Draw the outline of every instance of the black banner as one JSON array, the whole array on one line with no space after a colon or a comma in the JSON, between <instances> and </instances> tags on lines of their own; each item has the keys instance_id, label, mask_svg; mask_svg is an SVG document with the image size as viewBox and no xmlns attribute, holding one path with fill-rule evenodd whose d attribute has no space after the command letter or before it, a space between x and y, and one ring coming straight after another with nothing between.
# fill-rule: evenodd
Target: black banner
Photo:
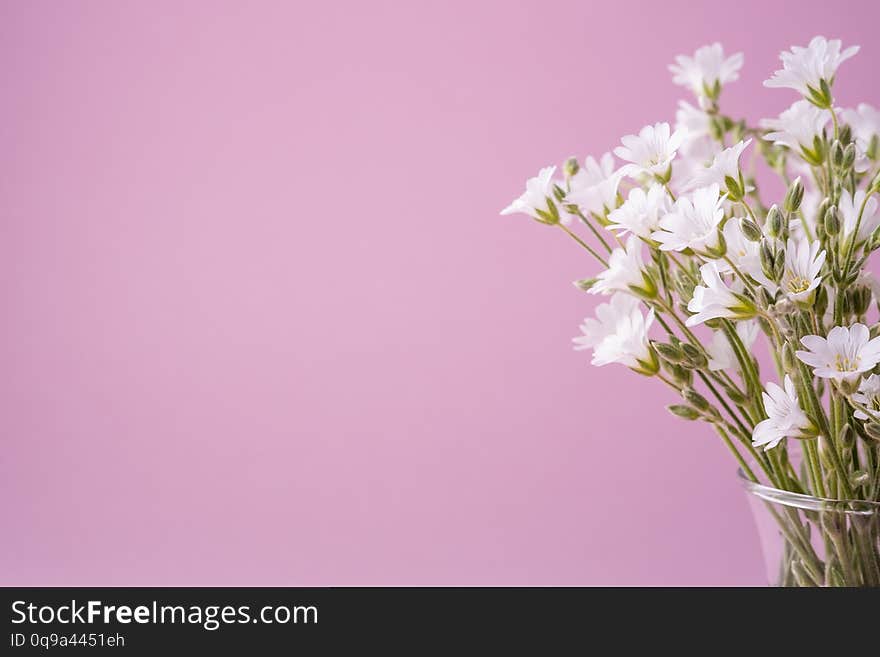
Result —
<instances>
[{"instance_id":1,"label":"black banner","mask_svg":"<svg viewBox=\"0 0 880 657\"><path fill-rule=\"evenodd\" d=\"M880 609L878 591L803 591L718 589L446 588L2 588L4 631L1 654L124 652L130 654L204 654L215 649L234 654L268 654L267 650L303 651L307 654L338 654L336 650L392 651L396 654L420 654L429 648L443 647L457 654L479 647L489 649L533 647L537 654L567 654L576 646L591 650L610 641L618 649L657 649L696 642L709 633L717 639L748 640L749 628L768 621L778 628L790 621L787 641L796 641L798 623L822 610L823 624L832 622L836 611L842 626L877 625L871 610ZM852 636L846 645L854 647Z\"/></svg>"}]
</instances>

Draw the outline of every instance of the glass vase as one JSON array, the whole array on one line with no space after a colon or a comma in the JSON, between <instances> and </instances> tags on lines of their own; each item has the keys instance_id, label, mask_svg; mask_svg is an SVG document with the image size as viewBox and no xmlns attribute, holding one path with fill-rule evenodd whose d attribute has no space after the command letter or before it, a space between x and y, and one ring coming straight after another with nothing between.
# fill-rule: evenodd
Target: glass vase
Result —
<instances>
[{"instance_id":1,"label":"glass vase","mask_svg":"<svg viewBox=\"0 0 880 657\"><path fill-rule=\"evenodd\" d=\"M860 587L880 586L880 504L875 502L829 500L781 490L748 480L741 470L739 475L747 493L762 547L768 581L771 586L793 587L808 586Z\"/></svg>"}]
</instances>

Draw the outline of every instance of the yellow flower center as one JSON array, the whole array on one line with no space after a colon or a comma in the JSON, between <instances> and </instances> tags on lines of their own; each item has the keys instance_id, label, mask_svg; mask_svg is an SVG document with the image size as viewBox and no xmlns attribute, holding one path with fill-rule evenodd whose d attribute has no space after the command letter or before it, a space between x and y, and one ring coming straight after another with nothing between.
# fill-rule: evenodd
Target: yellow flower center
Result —
<instances>
[{"instance_id":1,"label":"yellow flower center","mask_svg":"<svg viewBox=\"0 0 880 657\"><path fill-rule=\"evenodd\" d=\"M790 292L796 294L806 291L810 287L810 282L811 281L801 276L793 275L789 280L787 285Z\"/></svg>"},{"instance_id":2,"label":"yellow flower center","mask_svg":"<svg viewBox=\"0 0 880 657\"><path fill-rule=\"evenodd\" d=\"M839 354L835 356L835 367L838 372L852 372L857 370L859 366L860 360L858 357L851 359L847 356Z\"/></svg>"}]
</instances>

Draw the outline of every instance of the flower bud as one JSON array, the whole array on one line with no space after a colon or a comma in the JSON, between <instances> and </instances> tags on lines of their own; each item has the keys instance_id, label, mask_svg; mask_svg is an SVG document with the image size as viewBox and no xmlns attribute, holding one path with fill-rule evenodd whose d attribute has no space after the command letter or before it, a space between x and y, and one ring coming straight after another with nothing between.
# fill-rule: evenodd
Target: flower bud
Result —
<instances>
[{"instance_id":1,"label":"flower bud","mask_svg":"<svg viewBox=\"0 0 880 657\"><path fill-rule=\"evenodd\" d=\"M824 215L823 221L826 234L830 236L834 236L838 234L840 230L840 218L836 206L832 205L827 208L827 209Z\"/></svg>"},{"instance_id":2,"label":"flower bud","mask_svg":"<svg viewBox=\"0 0 880 657\"><path fill-rule=\"evenodd\" d=\"M844 154L843 158L842 169L846 170L850 169L853 165L855 161L856 155L856 148L854 143L850 143L844 150Z\"/></svg>"},{"instance_id":3,"label":"flower bud","mask_svg":"<svg viewBox=\"0 0 880 657\"><path fill-rule=\"evenodd\" d=\"M759 251L760 261L763 273L768 278L772 280L775 276L774 269L774 254L772 249L768 240L764 239L761 243Z\"/></svg>"},{"instance_id":4,"label":"flower bud","mask_svg":"<svg viewBox=\"0 0 880 657\"><path fill-rule=\"evenodd\" d=\"M854 442L854 434L849 424L844 424L840 430L837 439L838 443L842 449L851 449Z\"/></svg>"},{"instance_id":5,"label":"flower bud","mask_svg":"<svg viewBox=\"0 0 880 657\"><path fill-rule=\"evenodd\" d=\"M821 285L817 288L814 303L814 309L819 318L823 317L828 307L828 292L824 285Z\"/></svg>"},{"instance_id":6,"label":"flower bud","mask_svg":"<svg viewBox=\"0 0 880 657\"><path fill-rule=\"evenodd\" d=\"M657 342L653 342L653 346L661 358L668 363L679 364L684 362L686 358L683 352L678 348L670 344Z\"/></svg>"},{"instance_id":7,"label":"flower bud","mask_svg":"<svg viewBox=\"0 0 880 657\"><path fill-rule=\"evenodd\" d=\"M676 404L668 406L667 410L675 416L688 420L695 420L699 419L700 415L697 411L689 406Z\"/></svg>"},{"instance_id":8,"label":"flower bud","mask_svg":"<svg viewBox=\"0 0 880 657\"><path fill-rule=\"evenodd\" d=\"M797 368L797 362L792 348L790 343L786 342L783 347L782 354L782 363L784 371L790 374L794 373Z\"/></svg>"},{"instance_id":9,"label":"flower bud","mask_svg":"<svg viewBox=\"0 0 880 657\"><path fill-rule=\"evenodd\" d=\"M876 441L880 441L880 424L870 421L865 423L864 428L867 435L871 438Z\"/></svg>"},{"instance_id":10,"label":"flower bud","mask_svg":"<svg viewBox=\"0 0 880 657\"><path fill-rule=\"evenodd\" d=\"M784 202L784 208L787 213L794 213L799 209L804 195L804 187L800 177L797 177L791 184L787 191Z\"/></svg>"},{"instance_id":11,"label":"flower bud","mask_svg":"<svg viewBox=\"0 0 880 657\"><path fill-rule=\"evenodd\" d=\"M734 201L734 202L742 200L745 194L744 184L739 180L730 176L725 176L725 184L729 200Z\"/></svg>"},{"instance_id":12,"label":"flower bud","mask_svg":"<svg viewBox=\"0 0 880 657\"><path fill-rule=\"evenodd\" d=\"M768 235L775 238L781 236L783 228L782 216L777 206L774 204L768 212L765 224L765 230Z\"/></svg>"},{"instance_id":13,"label":"flower bud","mask_svg":"<svg viewBox=\"0 0 880 657\"><path fill-rule=\"evenodd\" d=\"M578 160L574 157L569 157L565 162L563 166L563 170L566 177L571 177L577 174L580 168Z\"/></svg>"},{"instance_id":14,"label":"flower bud","mask_svg":"<svg viewBox=\"0 0 880 657\"><path fill-rule=\"evenodd\" d=\"M691 388L686 388L682 393L683 398L694 408L701 412L707 412L711 406L707 399L699 393Z\"/></svg>"},{"instance_id":15,"label":"flower bud","mask_svg":"<svg viewBox=\"0 0 880 657\"><path fill-rule=\"evenodd\" d=\"M693 368L700 369L705 367L708 365L708 361L704 353L689 343L683 343L681 346L682 351L688 362Z\"/></svg>"},{"instance_id":16,"label":"flower bud","mask_svg":"<svg viewBox=\"0 0 880 657\"><path fill-rule=\"evenodd\" d=\"M575 281L573 281L573 285L577 288L585 292L590 290L595 284L599 280L596 278L589 278L587 279L582 279Z\"/></svg>"},{"instance_id":17,"label":"flower bud","mask_svg":"<svg viewBox=\"0 0 880 657\"><path fill-rule=\"evenodd\" d=\"M818 444L818 451L820 460L824 466L829 469L834 469L834 462L831 456L830 450L834 448L829 444L827 439L823 435L819 435L817 440ZM880 428L879 424L877 428Z\"/></svg>"},{"instance_id":18,"label":"flower bud","mask_svg":"<svg viewBox=\"0 0 880 657\"><path fill-rule=\"evenodd\" d=\"M774 258L773 279L777 283L781 281L785 267L785 249L781 248L776 251Z\"/></svg>"},{"instance_id":19,"label":"flower bud","mask_svg":"<svg viewBox=\"0 0 880 657\"><path fill-rule=\"evenodd\" d=\"M740 391L736 388L727 384L721 384L725 394L730 400L732 402L737 405L744 405L748 398Z\"/></svg>"},{"instance_id":20,"label":"flower bud","mask_svg":"<svg viewBox=\"0 0 880 657\"><path fill-rule=\"evenodd\" d=\"M746 239L753 242L759 242L763 236L760 227L755 222L748 218L740 218L740 229Z\"/></svg>"},{"instance_id":21,"label":"flower bud","mask_svg":"<svg viewBox=\"0 0 880 657\"><path fill-rule=\"evenodd\" d=\"M839 140L835 140L832 144L830 153L833 165L837 168L841 168L843 163L844 155L844 150L842 145Z\"/></svg>"},{"instance_id":22,"label":"flower bud","mask_svg":"<svg viewBox=\"0 0 880 657\"><path fill-rule=\"evenodd\" d=\"M839 139L842 144L847 145L853 141L852 136L852 128L848 124L844 124L839 131Z\"/></svg>"}]
</instances>

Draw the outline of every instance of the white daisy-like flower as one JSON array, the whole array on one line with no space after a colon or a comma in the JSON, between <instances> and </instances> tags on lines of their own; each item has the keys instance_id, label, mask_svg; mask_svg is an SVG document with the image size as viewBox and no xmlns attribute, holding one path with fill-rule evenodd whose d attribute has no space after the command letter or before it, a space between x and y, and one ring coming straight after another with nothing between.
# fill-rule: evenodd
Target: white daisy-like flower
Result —
<instances>
[{"instance_id":1,"label":"white daisy-like flower","mask_svg":"<svg viewBox=\"0 0 880 657\"><path fill-rule=\"evenodd\" d=\"M871 340L868 327L863 324L857 323L849 327L836 326L828 332L827 338L814 335L804 336L800 341L807 350L798 350L795 355L803 362L812 367L815 376L837 380L853 380L860 377L862 373L869 371L880 362L880 336Z\"/></svg>"},{"instance_id":2,"label":"white daisy-like flower","mask_svg":"<svg viewBox=\"0 0 880 657\"><path fill-rule=\"evenodd\" d=\"M565 196L564 203L577 206L580 212L585 215L593 214L602 217L617 207L619 182L623 176L623 171L617 171L596 184L581 188L572 188Z\"/></svg>"},{"instance_id":3,"label":"white daisy-like flower","mask_svg":"<svg viewBox=\"0 0 880 657\"><path fill-rule=\"evenodd\" d=\"M819 241L813 242L805 239L799 241L789 238L787 242L785 257L785 267L782 278L781 286L785 294L793 301L806 301L821 282L822 278L820 272L826 257L826 251L819 251L820 245Z\"/></svg>"},{"instance_id":4,"label":"white daisy-like flower","mask_svg":"<svg viewBox=\"0 0 880 657\"><path fill-rule=\"evenodd\" d=\"M786 374L783 389L773 382L768 382L762 395L765 408L768 418L760 422L755 426L752 437L754 446L763 446L766 451L778 445L780 441L787 437L800 437L811 428L811 424L805 413L800 407L797 393L793 382L790 377Z\"/></svg>"},{"instance_id":5,"label":"white daisy-like flower","mask_svg":"<svg viewBox=\"0 0 880 657\"><path fill-rule=\"evenodd\" d=\"M634 176L644 174L668 179L669 169L678 149L681 145L686 135L684 130L671 131L668 123L658 123L643 127L638 135L627 135L621 138L622 145L614 149L614 154L622 160L631 164L623 168L627 176Z\"/></svg>"},{"instance_id":6,"label":"white daisy-like flower","mask_svg":"<svg viewBox=\"0 0 880 657\"><path fill-rule=\"evenodd\" d=\"M762 127L770 131L764 138L774 143L802 153L808 161L814 164L821 164L822 160L821 155L815 148L815 140L822 137L826 125L830 119L829 112L821 109L804 100L796 101L790 108L781 113L777 119L763 119L760 123Z\"/></svg>"},{"instance_id":7,"label":"white daisy-like flower","mask_svg":"<svg viewBox=\"0 0 880 657\"><path fill-rule=\"evenodd\" d=\"M557 167L551 166L540 170L538 176L528 179L526 183L526 190L522 195L501 211L500 215L525 214L539 221L546 223L555 223L559 218L559 214L553 199L553 176Z\"/></svg>"},{"instance_id":8,"label":"white daisy-like flower","mask_svg":"<svg viewBox=\"0 0 880 657\"><path fill-rule=\"evenodd\" d=\"M852 399L871 411L873 416L871 418L862 410L857 409L854 413L855 417L861 420L876 419L880 416L880 375L873 374L862 380L858 388L858 392L852 395Z\"/></svg>"},{"instance_id":9,"label":"white daisy-like flower","mask_svg":"<svg viewBox=\"0 0 880 657\"><path fill-rule=\"evenodd\" d=\"M593 349L592 365L601 366L611 363L619 363L644 374L653 374L658 371L659 362L649 343L648 332L654 318L653 308L645 315L640 311L638 299L628 294L620 292L611 297L610 301L599 305L596 309L596 318L586 318L580 328L583 335L573 338L576 350Z\"/></svg>"},{"instance_id":10,"label":"white daisy-like flower","mask_svg":"<svg viewBox=\"0 0 880 657\"><path fill-rule=\"evenodd\" d=\"M595 294L609 294L620 291L627 292L637 291L652 297L656 290L654 284L646 274L642 254L643 245L637 236L631 235L626 243L625 248L617 248L613 250L608 259L608 267L598 275L595 283L588 292Z\"/></svg>"},{"instance_id":11,"label":"white daisy-like flower","mask_svg":"<svg viewBox=\"0 0 880 657\"><path fill-rule=\"evenodd\" d=\"M734 199L740 198L745 192L741 174L739 161L743 152L751 142L750 138L718 153L707 167L699 168L693 173L690 181L686 186L685 191L716 184L722 187L728 186L728 191ZM731 189L727 179L732 180L736 185L736 189Z\"/></svg>"},{"instance_id":12,"label":"white daisy-like flower","mask_svg":"<svg viewBox=\"0 0 880 657\"><path fill-rule=\"evenodd\" d=\"M717 98L721 87L729 82L737 80L744 61L743 53L737 53L725 58L723 48L720 42L698 48L692 57L681 55L675 57L675 64L669 65L669 69L673 74L673 83L689 88L699 99L710 98Z\"/></svg>"},{"instance_id":13,"label":"white daisy-like flower","mask_svg":"<svg viewBox=\"0 0 880 657\"><path fill-rule=\"evenodd\" d=\"M669 211L671 204L668 193L661 185L655 183L650 186L647 191L640 187L635 187L630 191L627 199L623 204L608 215L610 224L606 227L610 230L615 230L622 234L629 232L643 238L650 239L652 234L659 226L659 219Z\"/></svg>"},{"instance_id":14,"label":"white daisy-like flower","mask_svg":"<svg viewBox=\"0 0 880 657\"><path fill-rule=\"evenodd\" d=\"M854 46L841 50L842 42L836 39L828 40L821 36L815 36L807 47L793 46L790 52L781 52L780 57L783 64L783 69L776 71L771 78L764 82L764 87L775 88L790 88L800 93L807 98L815 98L820 106L829 107L831 98L823 98L822 83L832 85L838 68L841 63L853 56L859 51L859 46Z\"/></svg>"},{"instance_id":15,"label":"white daisy-like flower","mask_svg":"<svg viewBox=\"0 0 880 657\"><path fill-rule=\"evenodd\" d=\"M843 190L839 199L838 208L841 218L841 229L844 236L849 237L855 232L856 224L860 224L856 240L857 244L867 239L880 225L880 203L874 195L865 202L866 192L860 189L853 195L847 190ZM865 204L860 223L859 216L863 203Z\"/></svg>"},{"instance_id":16,"label":"white daisy-like flower","mask_svg":"<svg viewBox=\"0 0 880 657\"><path fill-rule=\"evenodd\" d=\"M686 320L686 326L693 326L715 318L731 318L744 319L754 317L756 313L756 309L753 303L747 298L728 287L720 275L717 262L713 260L708 262L701 266L700 271L704 285L699 285L695 287L692 298L688 304L688 310L694 314Z\"/></svg>"},{"instance_id":17,"label":"white daisy-like flower","mask_svg":"<svg viewBox=\"0 0 880 657\"><path fill-rule=\"evenodd\" d=\"M713 371L733 369L739 367L739 362L727 336L724 331L718 330L713 332L712 340L706 348L709 357L708 368ZM745 320L736 322L735 329L742 343L747 350L751 348L757 338L759 326L756 320Z\"/></svg>"},{"instance_id":18,"label":"white daisy-like flower","mask_svg":"<svg viewBox=\"0 0 880 657\"><path fill-rule=\"evenodd\" d=\"M679 197L670 212L660 219L659 225L660 229L652 234L652 238L661 245L659 249L679 251L689 248L699 251L707 251L719 248L718 227L724 216L723 202L725 197L720 194L720 188L716 183L707 187L696 190L692 195Z\"/></svg>"}]
</instances>

